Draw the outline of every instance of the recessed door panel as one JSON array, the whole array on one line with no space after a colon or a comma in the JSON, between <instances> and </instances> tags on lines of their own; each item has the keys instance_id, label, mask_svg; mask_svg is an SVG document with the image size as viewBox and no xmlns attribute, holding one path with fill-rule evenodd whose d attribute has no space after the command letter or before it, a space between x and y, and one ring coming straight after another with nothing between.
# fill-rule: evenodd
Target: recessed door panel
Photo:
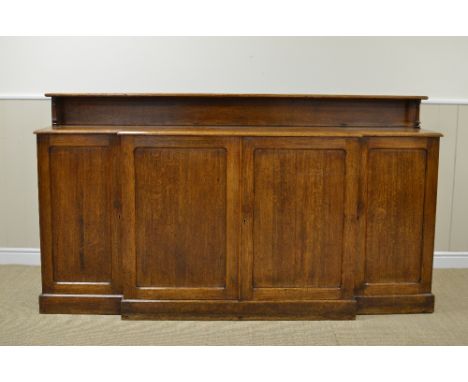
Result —
<instances>
[{"instance_id":1,"label":"recessed door panel","mask_svg":"<svg viewBox=\"0 0 468 382\"><path fill-rule=\"evenodd\" d=\"M426 154L426 150L374 149L369 152L368 166L368 203L366 251L369 255L366 260L366 279L368 283L382 283L419 282L421 272L422 237L424 205Z\"/></svg>"},{"instance_id":2,"label":"recessed door panel","mask_svg":"<svg viewBox=\"0 0 468 382\"><path fill-rule=\"evenodd\" d=\"M69 147L59 146L50 148L51 196L53 201L52 210L54 269L54 281L95 282L109 282L111 277L111 253L110 230L111 224L108 211L110 192L110 187L108 174L110 165L109 155L110 151L108 147Z\"/></svg>"},{"instance_id":3,"label":"recessed door panel","mask_svg":"<svg viewBox=\"0 0 468 382\"><path fill-rule=\"evenodd\" d=\"M135 149L135 186L137 285L143 287L157 286L162 287L213 287L226 288L226 175L227 153L224 148L141 148Z\"/></svg>"},{"instance_id":4,"label":"recessed door panel","mask_svg":"<svg viewBox=\"0 0 468 382\"><path fill-rule=\"evenodd\" d=\"M341 263L343 252L343 236L345 177L345 151L340 149L328 150L306 149L259 149L254 152L254 218L253 288L273 288L322 287L339 288L341 283Z\"/></svg>"}]
</instances>

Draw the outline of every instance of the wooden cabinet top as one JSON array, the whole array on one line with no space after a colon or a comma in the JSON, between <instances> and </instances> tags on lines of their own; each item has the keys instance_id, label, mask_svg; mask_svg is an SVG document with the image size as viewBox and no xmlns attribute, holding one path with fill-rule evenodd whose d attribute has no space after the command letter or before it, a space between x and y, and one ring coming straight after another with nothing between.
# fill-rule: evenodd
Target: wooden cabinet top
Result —
<instances>
[{"instance_id":1,"label":"wooden cabinet top","mask_svg":"<svg viewBox=\"0 0 468 382\"><path fill-rule=\"evenodd\" d=\"M421 100L428 98L421 96L349 95L285 94L210 94L118 93L112 94L104 93L47 93L46 96L52 97L52 121L55 128L64 129L68 127L79 126L217 126L301 127L324 127L391 128L420 128L419 111Z\"/></svg>"},{"instance_id":2,"label":"wooden cabinet top","mask_svg":"<svg viewBox=\"0 0 468 382\"><path fill-rule=\"evenodd\" d=\"M350 95L328 94L306 94L256 93L46 93L45 97L198 97L221 98L231 97L244 98L305 98L328 99L397 99L410 100L415 99L424 100L429 98L426 96L413 96L391 95Z\"/></svg>"}]
</instances>

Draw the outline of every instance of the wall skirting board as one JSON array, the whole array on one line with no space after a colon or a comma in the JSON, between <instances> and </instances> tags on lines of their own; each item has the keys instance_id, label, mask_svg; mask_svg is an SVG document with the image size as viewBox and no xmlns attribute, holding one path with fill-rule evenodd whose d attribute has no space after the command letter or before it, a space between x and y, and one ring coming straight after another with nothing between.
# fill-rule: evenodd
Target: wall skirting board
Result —
<instances>
[{"instance_id":1,"label":"wall skirting board","mask_svg":"<svg viewBox=\"0 0 468 382\"><path fill-rule=\"evenodd\" d=\"M436 251L434 257L434 268L468 268L468 252L448 252Z\"/></svg>"},{"instance_id":2,"label":"wall skirting board","mask_svg":"<svg viewBox=\"0 0 468 382\"><path fill-rule=\"evenodd\" d=\"M23 265L40 266L40 250L37 248L4 248L0 247L0 265ZM434 268L468 268L468 252L460 252L436 251L434 257Z\"/></svg>"},{"instance_id":3,"label":"wall skirting board","mask_svg":"<svg viewBox=\"0 0 468 382\"><path fill-rule=\"evenodd\" d=\"M7 264L16 265L27 265L40 266L40 250L37 248L5 248L0 247L0 265L9 265Z\"/></svg>"}]
</instances>

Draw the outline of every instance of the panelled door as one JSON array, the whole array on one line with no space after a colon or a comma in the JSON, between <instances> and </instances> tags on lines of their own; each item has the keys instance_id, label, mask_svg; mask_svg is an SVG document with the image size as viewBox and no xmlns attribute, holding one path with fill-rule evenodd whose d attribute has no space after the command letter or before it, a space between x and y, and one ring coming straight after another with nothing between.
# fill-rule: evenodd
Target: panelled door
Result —
<instances>
[{"instance_id":1,"label":"panelled door","mask_svg":"<svg viewBox=\"0 0 468 382\"><path fill-rule=\"evenodd\" d=\"M45 134L38 137L40 218L41 222L41 253L42 259L43 293L68 294L121 294L120 278L119 241L118 211L119 199L118 174L119 143L116 135L98 134Z\"/></svg>"},{"instance_id":2,"label":"panelled door","mask_svg":"<svg viewBox=\"0 0 468 382\"><path fill-rule=\"evenodd\" d=\"M240 158L240 138L204 137L186 137L121 135L122 153L122 197L124 280L124 299L238 299L238 255L240 223L240 201L239 180Z\"/></svg>"},{"instance_id":3,"label":"panelled door","mask_svg":"<svg viewBox=\"0 0 468 382\"><path fill-rule=\"evenodd\" d=\"M364 296L397 295L429 293L431 284L434 241L435 215L439 142L437 138L395 138L374 137L366 140L362 165L363 171L363 198L365 205L362 223L362 237L360 241L363 245L361 249L357 267L356 284L357 293Z\"/></svg>"},{"instance_id":4,"label":"panelled door","mask_svg":"<svg viewBox=\"0 0 468 382\"><path fill-rule=\"evenodd\" d=\"M358 185L359 141L354 138L252 138L243 140L243 197L241 269L241 298L246 300L351 299L353 294L353 267L357 228Z\"/></svg>"}]
</instances>

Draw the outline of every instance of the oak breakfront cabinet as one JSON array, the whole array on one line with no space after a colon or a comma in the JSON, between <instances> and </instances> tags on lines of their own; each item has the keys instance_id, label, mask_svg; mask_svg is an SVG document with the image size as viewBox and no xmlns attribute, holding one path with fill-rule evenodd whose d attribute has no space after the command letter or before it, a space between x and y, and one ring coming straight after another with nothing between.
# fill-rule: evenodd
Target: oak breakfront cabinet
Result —
<instances>
[{"instance_id":1,"label":"oak breakfront cabinet","mask_svg":"<svg viewBox=\"0 0 468 382\"><path fill-rule=\"evenodd\" d=\"M48 94L52 99L52 127L37 132L42 270L42 293L39 299L41 313L121 314L123 318L176 319L353 319L358 314L433 312L434 302L431 287L439 140L440 134L420 129L419 108L422 97L384 96L187 94Z\"/></svg>"}]
</instances>

